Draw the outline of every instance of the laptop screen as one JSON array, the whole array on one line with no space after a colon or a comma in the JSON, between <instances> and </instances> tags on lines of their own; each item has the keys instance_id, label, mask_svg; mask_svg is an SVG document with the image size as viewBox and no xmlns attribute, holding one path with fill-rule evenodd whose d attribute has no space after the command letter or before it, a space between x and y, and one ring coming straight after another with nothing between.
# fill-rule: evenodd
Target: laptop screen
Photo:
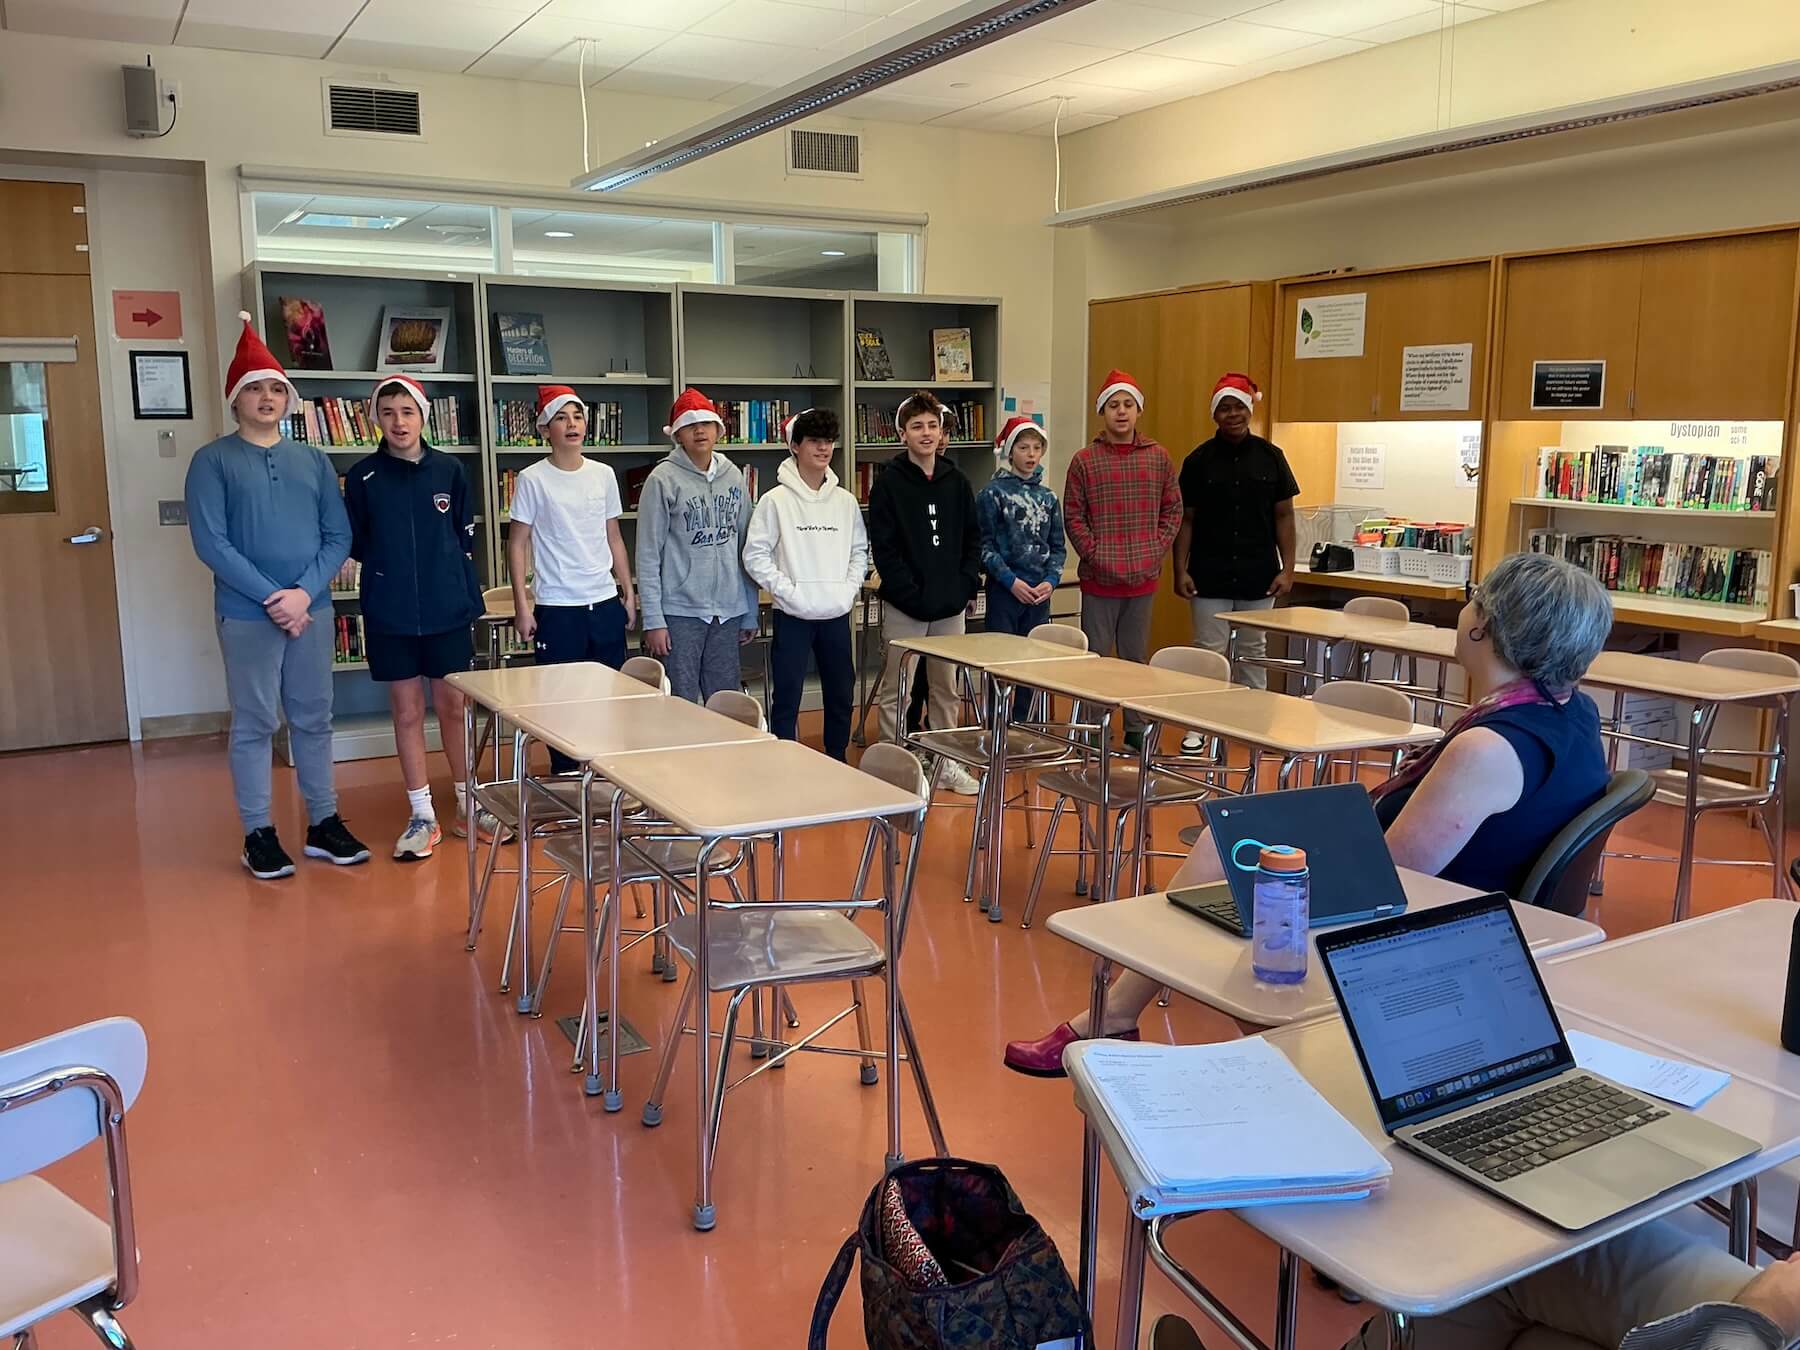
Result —
<instances>
[{"instance_id":1,"label":"laptop screen","mask_svg":"<svg viewBox=\"0 0 1800 1350\"><path fill-rule=\"evenodd\" d=\"M1507 898L1496 894L1320 938L1320 954L1383 1119L1389 1127L1497 1094L1527 1079L1569 1067L1573 1060Z\"/></svg>"}]
</instances>

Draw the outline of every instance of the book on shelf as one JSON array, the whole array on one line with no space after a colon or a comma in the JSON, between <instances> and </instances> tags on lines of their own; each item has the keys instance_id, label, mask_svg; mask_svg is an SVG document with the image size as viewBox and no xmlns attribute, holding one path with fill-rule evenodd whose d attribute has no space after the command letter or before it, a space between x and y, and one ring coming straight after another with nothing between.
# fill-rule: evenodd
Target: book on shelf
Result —
<instances>
[{"instance_id":1,"label":"book on shelf","mask_svg":"<svg viewBox=\"0 0 1800 1350\"><path fill-rule=\"evenodd\" d=\"M545 444L536 426L536 406L534 400L496 399L494 403L494 431L497 446L511 448L537 448ZM614 402L586 403L587 423L584 445L617 445L623 442L623 404Z\"/></svg>"},{"instance_id":2,"label":"book on shelf","mask_svg":"<svg viewBox=\"0 0 1800 1350\"><path fill-rule=\"evenodd\" d=\"M1106 1116L1121 1140L1134 1175L1125 1179L1136 1216L1277 1204L1360 1200L1385 1187L1393 1169L1376 1147L1308 1082L1282 1053L1259 1036L1220 1043L1193 1045L1090 1043L1079 1068L1093 1100L1091 1109Z\"/></svg>"},{"instance_id":3,"label":"book on shelf","mask_svg":"<svg viewBox=\"0 0 1800 1350\"><path fill-rule=\"evenodd\" d=\"M354 559L346 559L333 578L329 588L331 595L342 597L359 595L360 589L362 563ZM343 484L340 477L340 491Z\"/></svg>"},{"instance_id":4,"label":"book on shelf","mask_svg":"<svg viewBox=\"0 0 1800 1350\"><path fill-rule=\"evenodd\" d=\"M764 444L782 441L781 424L793 412L788 400L726 400L715 404L725 424L721 442L727 444Z\"/></svg>"},{"instance_id":5,"label":"book on shelf","mask_svg":"<svg viewBox=\"0 0 1800 1350\"><path fill-rule=\"evenodd\" d=\"M301 370L332 370L333 365L322 306L316 301L304 298L281 296L278 300L292 363Z\"/></svg>"},{"instance_id":6,"label":"book on shelf","mask_svg":"<svg viewBox=\"0 0 1800 1350\"><path fill-rule=\"evenodd\" d=\"M370 415L366 401L335 396L303 400L283 421L283 431L290 439L327 448L373 447L381 442L380 428ZM425 437L432 444L462 444L458 401L453 397L431 398Z\"/></svg>"},{"instance_id":7,"label":"book on shelf","mask_svg":"<svg viewBox=\"0 0 1800 1350\"><path fill-rule=\"evenodd\" d=\"M624 473L623 492L626 509L632 511L638 510L643 489L655 465L651 464L639 464L631 467Z\"/></svg>"},{"instance_id":8,"label":"book on shelf","mask_svg":"<svg viewBox=\"0 0 1800 1350\"><path fill-rule=\"evenodd\" d=\"M759 483L759 474L756 465L741 466L740 470L744 480L747 494L750 501L754 502L760 498Z\"/></svg>"},{"instance_id":9,"label":"book on shelf","mask_svg":"<svg viewBox=\"0 0 1800 1350\"><path fill-rule=\"evenodd\" d=\"M377 372L442 372L444 363L445 347L450 311L444 307L406 307L388 306L383 310L376 366Z\"/></svg>"},{"instance_id":10,"label":"book on shelf","mask_svg":"<svg viewBox=\"0 0 1800 1350\"><path fill-rule=\"evenodd\" d=\"M1560 447L1542 447L1539 452L1535 496L1545 500L1689 510L1764 512L1773 510L1780 457L1767 455L1738 456L1666 452L1659 446L1596 445L1592 450L1567 450Z\"/></svg>"},{"instance_id":11,"label":"book on shelf","mask_svg":"<svg viewBox=\"0 0 1800 1350\"><path fill-rule=\"evenodd\" d=\"M504 375L547 375L552 368L542 314L523 312L498 312L495 316Z\"/></svg>"},{"instance_id":12,"label":"book on shelf","mask_svg":"<svg viewBox=\"0 0 1800 1350\"><path fill-rule=\"evenodd\" d=\"M857 443L864 445L897 445L901 442L893 411L868 403L857 403L855 413L854 426ZM945 429L951 440L979 441L988 439L986 405L977 400L962 400L946 405Z\"/></svg>"},{"instance_id":13,"label":"book on shelf","mask_svg":"<svg viewBox=\"0 0 1800 1350\"><path fill-rule=\"evenodd\" d=\"M869 502L870 493L878 465L869 461L859 461L855 466L855 493L858 503L866 506Z\"/></svg>"},{"instance_id":14,"label":"book on shelf","mask_svg":"<svg viewBox=\"0 0 1800 1350\"><path fill-rule=\"evenodd\" d=\"M1772 554L1768 550L1654 541L1632 536L1569 533L1545 529L1531 530L1528 549L1566 560L1595 576L1610 591L1764 607L1769 603L1772 578Z\"/></svg>"},{"instance_id":15,"label":"book on shelf","mask_svg":"<svg viewBox=\"0 0 1800 1350\"><path fill-rule=\"evenodd\" d=\"M967 382L974 380L971 337L968 327L931 329L934 379L941 383Z\"/></svg>"},{"instance_id":16,"label":"book on shelf","mask_svg":"<svg viewBox=\"0 0 1800 1350\"><path fill-rule=\"evenodd\" d=\"M333 665L346 665L364 662L367 658L364 618L361 614L340 613L335 616L335 634L333 658Z\"/></svg>"},{"instance_id":17,"label":"book on shelf","mask_svg":"<svg viewBox=\"0 0 1800 1350\"><path fill-rule=\"evenodd\" d=\"M862 379L870 381L885 381L894 379L891 356L887 349L881 329L873 327L858 327L855 333L855 350L858 369Z\"/></svg>"}]
</instances>

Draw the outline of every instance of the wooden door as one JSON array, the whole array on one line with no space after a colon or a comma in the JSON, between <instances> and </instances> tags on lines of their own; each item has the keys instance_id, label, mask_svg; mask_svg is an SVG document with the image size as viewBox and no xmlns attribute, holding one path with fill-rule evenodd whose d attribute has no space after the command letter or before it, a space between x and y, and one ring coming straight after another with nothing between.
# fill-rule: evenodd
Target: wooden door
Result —
<instances>
[{"instance_id":1,"label":"wooden door","mask_svg":"<svg viewBox=\"0 0 1800 1350\"><path fill-rule=\"evenodd\" d=\"M1088 347L1089 388L1096 391L1108 370L1121 367L1144 382L1147 406L1141 428L1164 445L1177 472L1189 451L1214 434L1209 397L1218 376L1228 371L1243 371L1261 384L1267 383L1266 340L1271 288L1246 284L1091 303ZM1152 650L1191 642L1192 622L1187 603L1174 594L1170 566L1167 560L1152 619ZM1257 431L1267 431L1266 400L1252 419ZM1099 419L1089 403L1090 440L1099 433Z\"/></svg>"},{"instance_id":2,"label":"wooden door","mask_svg":"<svg viewBox=\"0 0 1800 1350\"><path fill-rule=\"evenodd\" d=\"M1378 341L1376 296L1371 292L1373 280L1350 275L1285 287L1283 293L1282 314L1274 333L1275 361L1279 374L1275 396L1274 419L1279 422L1318 422L1369 421L1375 414L1378 373L1376 346ZM1313 297L1357 293L1369 295L1362 355L1305 359L1297 356L1296 345L1304 302Z\"/></svg>"},{"instance_id":3,"label":"wooden door","mask_svg":"<svg viewBox=\"0 0 1800 1350\"><path fill-rule=\"evenodd\" d=\"M1483 262L1396 273L1382 278L1372 289L1371 304L1376 310L1374 341L1378 374L1376 404L1379 420L1478 420L1483 416L1488 342L1491 264ZM1469 403L1464 411L1402 411L1399 404L1405 347L1463 343L1472 345Z\"/></svg>"},{"instance_id":4,"label":"wooden door","mask_svg":"<svg viewBox=\"0 0 1800 1350\"><path fill-rule=\"evenodd\" d=\"M1628 418L1637 349L1644 249L1622 248L1522 258L1507 262L1500 331L1502 335L1499 416L1501 420L1564 420L1572 415L1593 420ZM1531 409L1532 366L1537 360L1606 360L1603 408L1583 413Z\"/></svg>"},{"instance_id":5,"label":"wooden door","mask_svg":"<svg viewBox=\"0 0 1800 1350\"><path fill-rule=\"evenodd\" d=\"M1785 416L1796 263L1796 233L1789 230L1658 245L1645 250L1633 416L1646 419L1780 420Z\"/></svg>"},{"instance_id":6,"label":"wooden door","mask_svg":"<svg viewBox=\"0 0 1800 1350\"><path fill-rule=\"evenodd\" d=\"M0 182L0 751L120 739L127 731L111 527L106 483L92 299L86 265L86 216L70 210L81 203L80 185Z\"/></svg>"}]
</instances>

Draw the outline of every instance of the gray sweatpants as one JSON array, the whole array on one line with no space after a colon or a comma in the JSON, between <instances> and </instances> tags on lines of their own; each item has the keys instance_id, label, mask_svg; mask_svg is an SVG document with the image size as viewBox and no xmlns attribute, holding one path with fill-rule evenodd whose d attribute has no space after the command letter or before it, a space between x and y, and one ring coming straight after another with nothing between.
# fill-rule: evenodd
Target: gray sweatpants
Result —
<instances>
[{"instance_id":1,"label":"gray sweatpants","mask_svg":"<svg viewBox=\"0 0 1800 1350\"><path fill-rule=\"evenodd\" d=\"M1190 602L1193 619L1194 645L1221 655L1227 655L1231 624L1222 616L1237 611L1273 609L1274 597L1246 600L1194 597ZM1237 656L1232 669L1232 682L1251 688L1267 689L1267 667L1245 663L1246 659L1258 661L1266 657L1266 631L1258 628L1243 627L1238 632Z\"/></svg>"},{"instance_id":2,"label":"gray sweatpants","mask_svg":"<svg viewBox=\"0 0 1800 1350\"><path fill-rule=\"evenodd\" d=\"M673 696L701 704L721 689L740 690L742 686L739 650L740 616L720 620L709 620L685 616L665 615L670 641L670 654L665 664Z\"/></svg>"},{"instance_id":3,"label":"gray sweatpants","mask_svg":"<svg viewBox=\"0 0 1800 1350\"><path fill-rule=\"evenodd\" d=\"M1146 663L1149 656L1150 630L1155 594L1133 597L1105 597L1084 593L1081 597L1080 626L1088 641L1090 651L1098 655ZM1142 726L1142 719L1127 713L1124 720L1127 728Z\"/></svg>"},{"instance_id":4,"label":"gray sweatpants","mask_svg":"<svg viewBox=\"0 0 1800 1350\"><path fill-rule=\"evenodd\" d=\"M337 811L331 743L333 699L332 676L333 628L331 611L322 609L299 637L290 638L270 620L216 617L232 719L229 742L229 760L237 806L246 834L271 824L272 739L285 713L298 780L310 823L316 824Z\"/></svg>"}]
</instances>

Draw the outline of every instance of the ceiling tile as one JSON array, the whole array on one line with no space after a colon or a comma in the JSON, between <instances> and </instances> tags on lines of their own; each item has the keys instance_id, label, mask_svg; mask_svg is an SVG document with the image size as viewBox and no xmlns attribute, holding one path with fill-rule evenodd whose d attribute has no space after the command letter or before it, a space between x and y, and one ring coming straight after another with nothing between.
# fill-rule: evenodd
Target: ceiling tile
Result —
<instances>
[{"instance_id":1,"label":"ceiling tile","mask_svg":"<svg viewBox=\"0 0 1800 1350\"><path fill-rule=\"evenodd\" d=\"M541 12L543 17L565 18L631 26L665 28L680 31L724 7L730 0L550 0ZM593 36L603 36L601 30L591 30Z\"/></svg>"},{"instance_id":2,"label":"ceiling tile","mask_svg":"<svg viewBox=\"0 0 1800 1350\"><path fill-rule=\"evenodd\" d=\"M249 27L184 20L176 40L178 46L320 59L337 39L338 33L322 34L283 32L273 28Z\"/></svg>"},{"instance_id":3,"label":"ceiling tile","mask_svg":"<svg viewBox=\"0 0 1800 1350\"><path fill-rule=\"evenodd\" d=\"M1438 0L1278 0L1273 4L1255 11L1249 20L1259 25L1296 30L1326 36L1345 36L1359 30L1425 13L1437 14L1441 7Z\"/></svg>"},{"instance_id":4,"label":"ceiling tile","mask_svg":"<svg viewBox=\"0 0 1800 1350\"><path fill-rule=\"evenodd\" d=\"M777 0L732 0L725 7L692 26L689 31L698 35L790 45L808 51L816 51L837 39L845 37L866 27L868 22L863 16Z\"/></svg>"},{"instance_id":5,"label":"ceiling tile","mask_svg":"<svg viewBox=\"0 0 1800 1350\"><path fill-rule=\"evenodd\" d=\"M1332 38L1319 41L1239 68L1241 74L1254 77L1295 69L1367 50L1374 44L1353 40Z\"/></svg>"},{"instance_id":6,"label":"ceiling tile","mask_svg":"<svg viewBox=\"0 0 1800 1350\"><path fill-rule=\"evenodd\" d=\"M91 38L99 35L114 41L136 44L166 45L172 42L181 9L181 0L8 0L4 6L9 31Z\"/></svg>"},{"instance_id":7,"label":"ceiling tile","mask_svg":"<svg viewBox=\"0 0 1800 1350\"><path fill-rule=\"evenodd\" d=\"M1039 35L1033 31L993 43L959 59L979 61L983 68L1000 73L1026 76L1038 80L1056 77L1104 61L1129 49L1125 48L1063 42Z\"/></svg>"},{"instance_id":8,"label":"ceiling tile","mask_svg":"<svg viewBox=\"0 0 1800 1350\"><path fill-rule=\"evenodd\" d=\"M799 54L790 46L688 33L677 34L631 62L624 73L654 72L663 76L663 91L673 96L708 98L742 82L742 74L747 71L790 71L795 79L817 63L808 52ZM690 77L696 83L716 86L706 93L681 88Z\"/></svg>"},{"instance_id":9,"label":"ceiling tile","mask_svg":"<svg viewBox=\"0 0 1800 1350\"><path fill-rule=\"evenodd\" d=\"M188 0L175 39L178 45L320 58L357 15L363 0L314 0L300 7L287 0Z\"/></svg>"},{"instance_id":10,"label":"ceiling tile","mask_svg":"<svg viewBox=\"0 0 1800 1350\"><path fill-rule=\"evenodd\" d=\"M543 63L549 71L560 75L566 67L571 76L582 65L580 40L586 36L597 39L587 53L585 64L590 84L597 80L602 72L620 68L673 37L674 31L605 23L545 13L529 18L492 48L491 55ZM473 73L494 73L478 62Z\"/></svg>"},{"instance_id":11,"label":"ceiling tile","mask_svg":"<svg viewBox=\"0 0 1800 1350\"><path fill-rule=\"evenodd\" d=\"M923 124L938 116L959 110L958 104L939 99L916 98L896 93L879 92L860 96L839 106L833 111L846 117L914 124Z\"/></svg>"},{"instance_id":12,"label":"ceiling tile","mask_svg":"<svg viewBox=\"0 0 1800 1350\"><path fill-rule=\"evenodd\" d=\"M1173 37L1210 21L1209 17L1116 0L1099 0L1047 21L1035 31L1057 40L1132 50Z\"/></svg>"},{"instance_id":13,"label":"ceiling tile","mask_svg":"<svg viewBox=\"0 0 1800 1350\"><path fill-rule=\"evenodd\" d=\"M1472 5L1457 4L1440 11L1434 10L1355 32L1351 37L1379 44L1399 41L1425 34L1438 34L1446 28L1490 16L1492 11Z\"/></svg>"},{"instance_id":14,"label":"ceiling tile","mask_svg":"<svg viewBox=\"0 0 1800 1350\"><path fill-rule=\"evenodd\" d=\"M602 93L659 95L664 97L708 100L736 86L740 82L730 79L647 67L641 64L635 64L611 74L594 87Z\"/></svg>"},{"instance_id":15,"label":"ceiling tile","mask_svg":"<svg viewBox=\"0 0 1800 1350\"><path fill-rule=\"evenodd\" d=\"M1024 89L1034 83L1032 77L993 70L983 62L984 51L977 51L905 77L888 87L896 92L915 97L936 98L963 104L971 104Z\"/></svg>"},{"instance_id":16,"label":"ceiling tile","mask_svg":"<svg viewBox=\"0 0 1800 1350\"><path fill-rule=\"evenodd\" d=\"M1060 134L1069 134L1118 120L1113 117L1094 114L1065 114L1060 125ZM1019 133L1046 136L1051 135L1055 129L1054 121L1043 121L1032 126L1018 127Z\"/></svg>"},{"instance_id":17,"label":"ceiling tile","mask_svg":"<svg viewBox=\"0 0 1800 1350\"><path fill-rule=\"evenodd\" d=\"M1198 67L1201 63L1138 51L1119 56L1082 70L1079 75L1082 82L1152 92L1176 88L1195 81L1208 72Z\"/></svg>"},{"instance_id":18,"label":"ceiling tile","mask_svg":"<svg viewBox=\"0 0 1800 1350\"><path fill-rule=\"evenodd\" d=\"M348 28L345 41L368 45L404 45L417 42L438 52L463 49L469 53L459 65L466 65L528 19L531 10L499 0L490 3L449 5L436 0L370 0Z\"/></svg>"},{"instance_id":19,"label":"ceiling tile","mask_svg":"<svg viewBox=\"0 0 1800 1350\"><path fill-rule=\"evenodd\" d=\"M1158 94L1119 86L1083 83L1073 76L1039 83L1006 98L987 104L997 111L1017 109L1042 103L1054 110L1057 98L1067 99L1067 112L1113 116L1142 110L1162 100Z\"/></svg>"},{"instance_id":20,"label":"ceiling tile","mask_svg":"<svg viewBox=\"0 0 1800 1350\"><path fill-rule=\"evenodd\" d=\"M460 73L481 54L481 48L474 46L448 48L416 42L374 42L345 38L331 50L332 61L369 70L377 69L393 71L417 70Z\"/></svg>"},{"instance_id":21,"label":"ceiling tile","mask_svg":"<svg viewBox=\"0 0 1800 1350\"><path fill-rule=\"evenodd\" d=\"M1254 11L1272 4L1276 0L1135 0L1147 6L1196 15L1203 20L1210 20L1247 17Z\"/></svg>"},{"instance_id":22,"label":"ceiling tile","mask_svg":"<svg viewBox=\"0 0 1800 1350\"><path fill-rule=\"evenodd\" d=\"M1318 40L1316 36L1234 20L1225 20L1154 45L1146 49L1149 54L1224 65L1246 65L1296 49Z\"/></svg>"}]
</instances>

